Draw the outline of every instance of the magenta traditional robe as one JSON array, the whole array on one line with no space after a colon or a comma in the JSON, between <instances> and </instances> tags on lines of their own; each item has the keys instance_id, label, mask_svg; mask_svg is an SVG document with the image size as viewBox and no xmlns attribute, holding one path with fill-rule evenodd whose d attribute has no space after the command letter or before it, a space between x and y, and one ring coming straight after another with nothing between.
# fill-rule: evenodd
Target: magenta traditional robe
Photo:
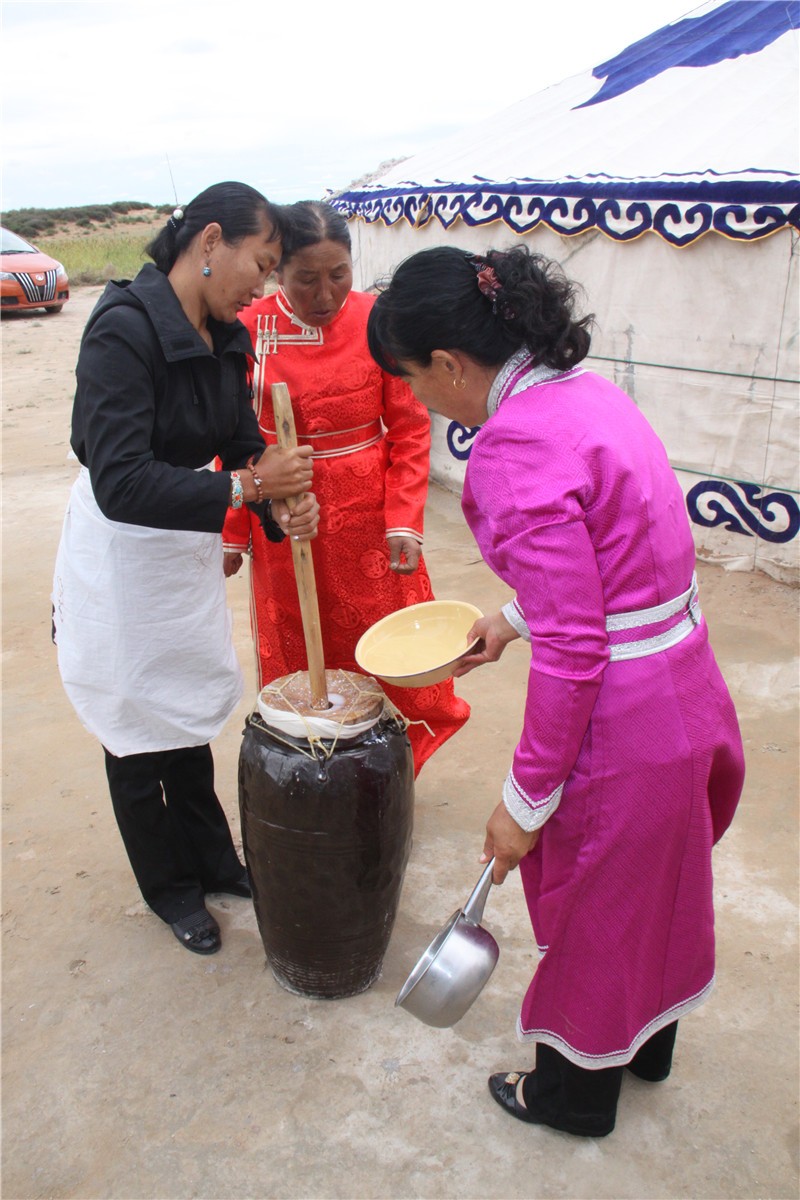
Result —
<instances>
[{"instance_id":1,"label":"magenta traditional robe","mask_svg":"<svg viewBox=\"0 0 800 1200\"><path fill-rule=\"evenodd\" d=\"M541 959L521 1008L519 1036L549 1044L580 1066L596 1068L625 1064L648 1037L703 1001L714 983L714 953L711 850L732 819L744 779L743 755L735 711L709 645L706 625L696 604L646 627L638 617L607 619L663 605L691 588L695 552L682 494L663 446L633 402L613 384L581 368L557 376L518 354L503 369L492 391L500 405L475 438L462 495L464 513L487 563L516 593L514 609L531 644L531 665L523 728L503 794L506 806L524 828L542 827L540 840L519 866ZM678 625L690 634L668 649L658 647Z\"/></svg>"}]
</instances>

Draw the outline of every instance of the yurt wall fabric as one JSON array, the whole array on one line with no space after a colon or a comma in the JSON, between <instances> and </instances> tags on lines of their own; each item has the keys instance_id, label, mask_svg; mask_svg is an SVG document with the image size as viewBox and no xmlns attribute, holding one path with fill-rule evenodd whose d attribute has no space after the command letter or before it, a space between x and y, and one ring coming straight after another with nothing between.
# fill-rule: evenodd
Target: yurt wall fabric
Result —
<instances>
[{"instance_id":1,"label":"yurt wall fabric","mask_svg":"<svg viewBox=\"0 0 800 1200\"><path fill-rule=\"evenodd\" d=\"M798 255L800 247L800 162L798 55L800 4L733 2L707 5L603 65L615 78L614 98L602 101L598 73L575 77L442 144L440 160L435 150L402 163L367 192L350 192L331 201L350 217L359 286L373 287L410 253L444 242L472 251L524 242L557 262L585 289L585 308L597 314L589 365L629 393L661 435L682 485L700 556L740 568L761 568L780 580L800 582L800 477ZM474 431L435 418L431 477L459 491ZM543 164L563 171L546 209L542 193L522 195ZM500 132L506 124L515 131L506 148L527 171L501 179ZM704 66L663 66L701 52L690 44L692 28L702 31ZM646 79L620 91L623 79L636 80L640 55L647 57ZM540 216L525 232L518 232L525 203ZM621 204L611 192L621 182L639 192ZM601 123L582 141L575 132L588 116ZM594 95L600 102L575 110ZM449 183L459 168L461 185ZM652 76L654 58L663 68Z\"/></svg>"}]
</instances>

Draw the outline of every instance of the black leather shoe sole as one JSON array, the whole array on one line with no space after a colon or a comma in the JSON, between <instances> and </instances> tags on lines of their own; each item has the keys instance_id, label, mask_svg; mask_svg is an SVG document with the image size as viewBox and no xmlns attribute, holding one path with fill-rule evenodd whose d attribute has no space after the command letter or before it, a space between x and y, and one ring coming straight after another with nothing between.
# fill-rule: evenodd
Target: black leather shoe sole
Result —
<instances>
[{"instance_id":1,"label":"black leather shoe sole","mask_svg":"<svg viewBox=\"0 0 800 1200\"><path fill-rule=\"evenodd\" d=\"M171 924L171 928L178 941L187 949L199 954L207 955L215 953L221 948L221 936L218 924L204 908L178 921Z\"/></svg>"}]
</instances>

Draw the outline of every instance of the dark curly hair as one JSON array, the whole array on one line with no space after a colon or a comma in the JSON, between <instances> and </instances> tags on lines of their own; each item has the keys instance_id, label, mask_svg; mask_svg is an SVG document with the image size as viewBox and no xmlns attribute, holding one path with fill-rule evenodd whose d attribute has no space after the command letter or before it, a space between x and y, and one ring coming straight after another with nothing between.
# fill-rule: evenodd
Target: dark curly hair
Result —
<instances>
[{"instance_id":1,"label":"dark curly hair","mask_svg":"<svg viewBox=\"0 0 800 1200\"><path fill-rule=\"evenodd\" d=\"M246 237L259 232L265 219L271 231L271 240L282 239L284 222L279 207L270 203L260 192L248 185L237 182L222 182L209 187L184 206L180 217L171 216L164 227L146 247L146 252L162 272L169 273L177 260L189 247L194 238L209 224L216 222L221 226L223 240L229 245L235 245Z\"/></svg>"},{"instance_id":2,"label":"dark curly hair","mask_svg":"<svg viewBox=\"0 0 800 1200\"><path fill-rule=\"evenodd\" d=\"M563 371L580 363L589 351L592 314L577 318L574 313L577 287L564 276L558 264L521 246L506 250L490 250L478 256L455 247L439 247L419 252L403 262L378 297L369 317L368 340L372 356L385 371L401 376L403 361L428 366L434 349L461 351L487 367L501 365L516 351L526 346L536 362ZM497 285L490 296L479 288L478 272L490 267Z\"/></svg>"}]
</instances>

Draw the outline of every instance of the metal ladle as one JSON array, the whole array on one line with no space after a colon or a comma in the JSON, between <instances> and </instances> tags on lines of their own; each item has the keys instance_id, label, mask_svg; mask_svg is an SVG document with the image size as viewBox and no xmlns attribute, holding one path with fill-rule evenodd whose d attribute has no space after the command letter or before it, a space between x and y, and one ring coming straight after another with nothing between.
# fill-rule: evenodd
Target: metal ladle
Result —
<instances>
[{"instance_id":1,"label":"metal ladle","mask_svg":"<svg viewBox=\"0 0 800 1200\"><path fill-rule=\"evenodd\" d=\"M432 1027L449 1027L457 1023L469 1009L491 976L499 956L499 948L494 938L480 923L491 885L494 858L486 867L465 906L456 911L430 944L415 966L395 1000L395 1006L401 1007Z\"/></svg>"}]
</instances>

